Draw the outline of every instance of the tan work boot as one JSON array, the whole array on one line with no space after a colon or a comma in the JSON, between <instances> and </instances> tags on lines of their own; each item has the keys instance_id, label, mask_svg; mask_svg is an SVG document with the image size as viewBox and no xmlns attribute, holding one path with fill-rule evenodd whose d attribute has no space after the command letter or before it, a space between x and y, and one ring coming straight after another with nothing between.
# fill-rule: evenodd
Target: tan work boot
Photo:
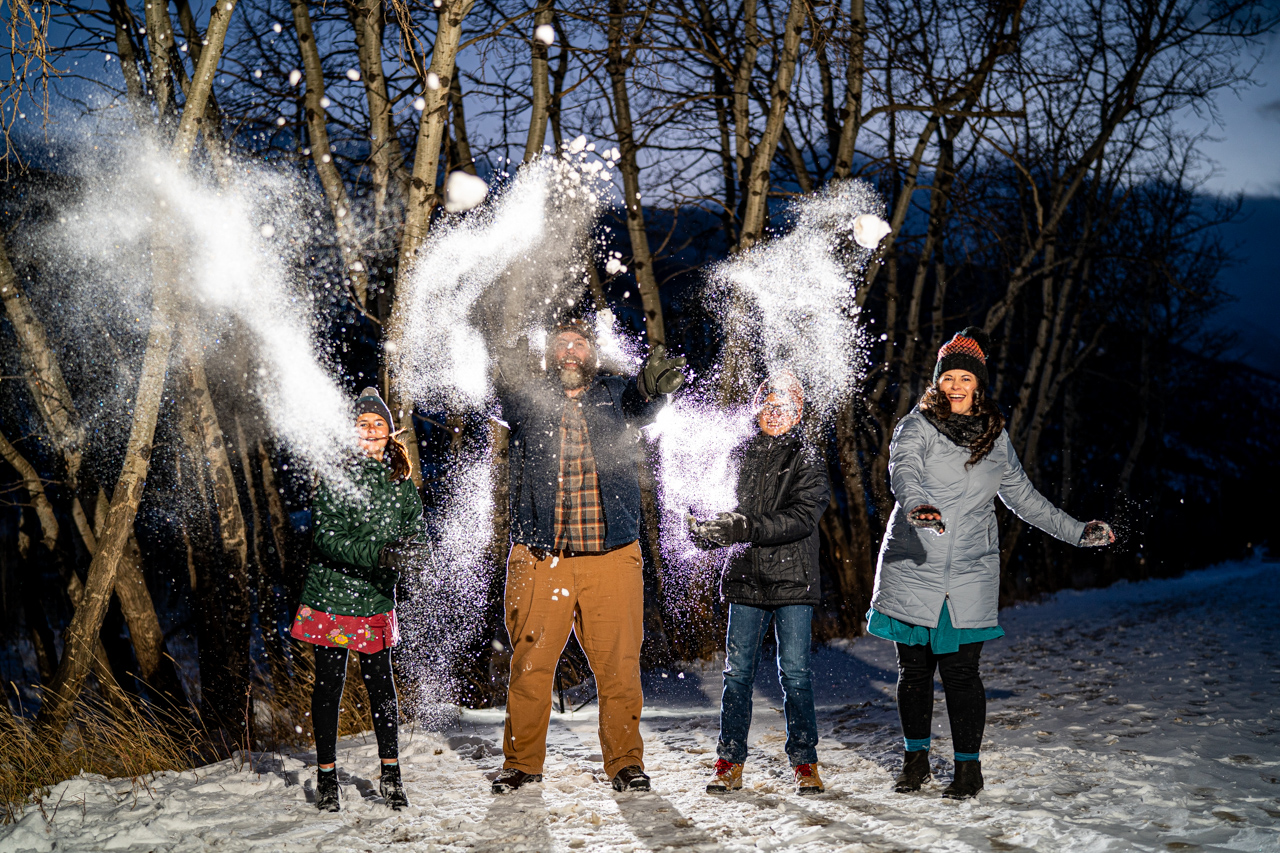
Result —
<instances>
[{"instance_id":1,"label":"tan work boot","mask_svg":"<svg viewBox=\"0 0 1280 853\"><path fill-rule=\"evenodd\" d=\"M743 764L730 762L724 759L718 759L715 765L715 774L712 781L706 787L707 793L716 794L726 794L732 791L742 789L742 780Z\"/></svg>"},{"instance_id":2,"label":"tan work boot","mask_svg":"<svg viewBox=\"0 0 1280 853\"><path fill-rule=\"evenodd\" d=\"M819 775L816 763L795 765L793 769L797 788L797 793L801 795L811 795L823 793L824 787Z\"/></svg>"}]
</instances>

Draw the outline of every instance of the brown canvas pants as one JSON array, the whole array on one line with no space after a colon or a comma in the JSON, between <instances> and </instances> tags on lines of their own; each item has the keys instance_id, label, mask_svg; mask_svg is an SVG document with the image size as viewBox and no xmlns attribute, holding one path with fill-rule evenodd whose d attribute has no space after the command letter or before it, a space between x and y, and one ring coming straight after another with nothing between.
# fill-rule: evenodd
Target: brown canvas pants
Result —
<instances>
[{"instance_id":1,"label":"brown canvas pants","mask_svg":"<svg viewBox=\"0 0 1280 853\"><path fill-rule=\"evenodd\" d=\"M606 773L611 777L624 767L643 764L643 746L638 724L643 703L639 659L643 635L643 588L641 551L638 541L603 554L538 559L524 544L514 544L509 555L505 595L505 615L512 653L504 737L505 766L536 775L543 772L555 669L572 629L576 633L596 677L600 714L599 734Z\"/></svg>"}]
</instances>

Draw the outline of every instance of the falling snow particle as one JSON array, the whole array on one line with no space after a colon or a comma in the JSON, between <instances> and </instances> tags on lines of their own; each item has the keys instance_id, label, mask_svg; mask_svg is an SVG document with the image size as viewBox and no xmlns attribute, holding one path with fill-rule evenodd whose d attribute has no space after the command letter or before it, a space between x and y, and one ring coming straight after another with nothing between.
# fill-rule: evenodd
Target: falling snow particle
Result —
<instances>
[{"instance_id":1,"label":"falling snow particle","mask_svg":"<svg viewBox=\"0 0 1280 853\"><path fill-rule=\"evenodd\" d=\"M555 40L555 35L554 28L548 24L543 24L536 27L534 35L535 39L545 45L549 46L553 44Z\"/></svg>"}]
</instances>

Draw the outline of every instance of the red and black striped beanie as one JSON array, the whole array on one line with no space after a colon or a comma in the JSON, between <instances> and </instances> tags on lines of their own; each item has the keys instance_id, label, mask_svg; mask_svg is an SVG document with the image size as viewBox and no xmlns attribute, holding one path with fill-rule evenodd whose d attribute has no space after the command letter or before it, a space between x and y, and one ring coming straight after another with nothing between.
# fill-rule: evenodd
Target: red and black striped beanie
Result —
<instances>
[{"instance_id":1,"label":"red and black striped beanie","mask_svg":"<svg viewBox=\"0 0 1280 853\"><path fill-rule=\"evenodd\" d=\"M971 326L956 334L939 349L937 362L933 375L934 384L947 370L965 370L975 375L982 387L987 387L989 380L987 360L990 345L988 335L979 327Z\"/></svg>"}]
</instances>

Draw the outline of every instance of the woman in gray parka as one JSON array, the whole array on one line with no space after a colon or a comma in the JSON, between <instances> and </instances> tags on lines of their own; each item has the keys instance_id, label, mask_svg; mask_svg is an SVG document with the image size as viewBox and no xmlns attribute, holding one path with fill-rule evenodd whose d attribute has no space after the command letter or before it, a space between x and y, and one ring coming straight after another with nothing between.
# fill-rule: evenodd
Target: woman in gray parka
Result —
<instances>
[{"instance_id":1,"label":"woman in gray parka","mask_svg":"<svg viewBox=\"0 0 1280 853\"><path fill-rule=\"evenodd\" d=\"M868 625L869 633L896 642L899 672L898 701L905 748L903 769L895 781L896 792L917 791L928 777L934 669L942 678L953 738L955 773L943 796L960 799L974 796L983 786L980 763L980 747L985 721L985 693L977 667L983 642L1003 636L997 617L1000 576L1000 546L994 504L997 495L1019 518L1070 544L1099 547L1115 541L1105 521L1080 522L1054 506L1033 487L1012 449L1001 412L986 395L988 339L981 329L969 327L941 346L932 381L916 409L898 423L890 447L890 485L896 500L880 550Z\"/></svg>"}]
</instances>

